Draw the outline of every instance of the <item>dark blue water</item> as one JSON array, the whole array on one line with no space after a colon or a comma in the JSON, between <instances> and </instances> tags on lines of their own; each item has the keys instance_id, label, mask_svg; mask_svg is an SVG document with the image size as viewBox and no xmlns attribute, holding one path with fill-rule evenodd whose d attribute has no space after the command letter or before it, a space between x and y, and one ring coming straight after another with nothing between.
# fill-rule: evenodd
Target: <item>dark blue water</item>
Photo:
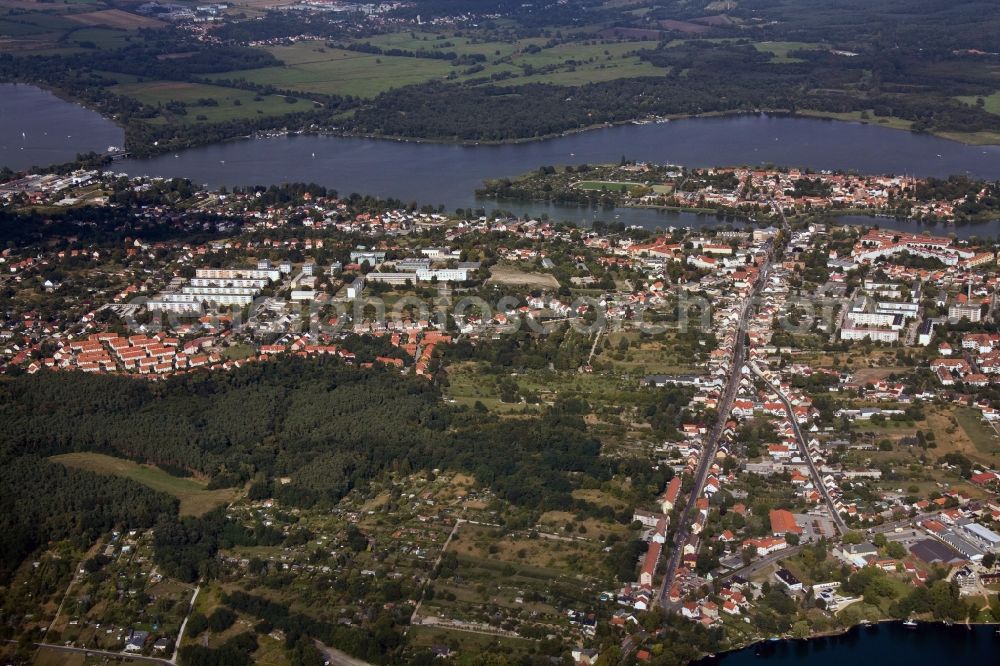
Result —
<instances>
[{"instance_id":1,"label":"dark blue water","mask_svg":"<svg viewBox=\"0 0 1000 666\"><path fill-rule=\"evenodd\" d=\"M977 147L874 125L782 116L753 115L679 120L664 124L626 125L522 144L464 146L328 136L298 136L238 141L201 147L145 160L122 161L120 169L137 175L184 176L212 186L312 181L338 189L339 193L360 192L452 207L473 205L473 190L487 178L510 177L547 165L611 162L621 158L696 166L760 164L768 163L819 169L849 169L867 173L904 173L921 176L966 173L979 178L1000 179L1000 146Z\"/></svg>"},{"instance_id":2,"label":"dark blue water","mask_svg":"<svg viewBox=\"0 0 1000 666\"><path fill-rule=\"evenodd\" d=\"M521 214L587 224L597 220L654 228L716 226L732 222L717 217L641 209L598 209L476 200L473 192L485 179L518 175L543 165L593 163L631 159L698 166L774 163L787 166L852 170L868 173L907 173L921 176L966 173L979 178L1000 179L1000 146L977 147L873 125L781 116L756 115L681 120L663 124L627 125L565 136L550 140L498 146L464 146L326 136L300 136L236 141L205 146L145 160L128 160L116 163L111 169L135 175L178 176L215 187L300 181L321 183L344 194L354 192L456 208L504 209ZM70 160L78 153L122 144L122 130L104 118L36 87L0 84L0 164L21 168ZM927 227L930 232L1000 237L1000 223L962 227ZM852 223L877 224L885 228L912 230L921 226L913 222L854 217Z\"/></svg>"},{"instance_id":3,"label":"dark blue water","mask_svg":"<svg viewBox=\"0 0 1000 666\"><path fill-rule=\"evenodd\" d=\"M922 624L916 628L905 628L899 622L869 627L857 627L843 635L800 641L768 642L699 662L697 666L789 666L807 663L811 666L990 666L1000 664L1000 636L996 635L996 626L978 626L968 630L963 624L950 627L934 624Z\"/></svg>"},{"instance_id":4,"label":"dark blue water","mask_svg":"<svg viewBox=\"0 0 1000 666\"><path fill-rule=\"evenodd\" d=\"M356 192L455 208L505 209L524 214L585 223L597 219L647 227L718 225L714 216L670 215L643 209L591 209L477 200L473 193L486 179L519 175L545 165L612 162L622 158L693 166L774 164L822 169L842 169L870 173L904 173L922 176L965 173L979 178L1000 179L1000 146L977 147L874 125L782 116L755 115L681 120L663 124L627 125L520 144L463 146L328 136L300 136L245 140L201 147L145 160L127 160L114 167L131 175L182 176L210 186L260 184L302 181L323 184L343 194Z\"/></svg>"},{"instance_id":5,"label":"dark blue water","mask_svg":"<svg viewBox=\"0 0 1000 666\"><path fill-rule=\"evenodd\" d=\"M0 84L0 165L17 170L72 161L78 153L94 152L103 153L111 146L122 146L124 139L122 129L97 113L63 100L49 92L33 86L13 84Z\"/></svg>"}]
</instances>

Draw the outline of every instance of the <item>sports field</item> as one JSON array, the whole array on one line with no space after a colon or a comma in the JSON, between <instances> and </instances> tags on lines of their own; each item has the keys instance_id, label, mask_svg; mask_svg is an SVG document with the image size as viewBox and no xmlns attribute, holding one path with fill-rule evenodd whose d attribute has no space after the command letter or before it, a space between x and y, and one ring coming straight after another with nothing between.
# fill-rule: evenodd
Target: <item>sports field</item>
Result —
<instances>
[{"instance_id":1,"label":"sports field","mask_svg":"<svg viewBox=\"0 0 1000 666\"><path fill-rule=\"evenodd\" d=\"M574 185L577 189L595 191L612 191L616 192L637 187L648 187L654 192L658 194L668 194L672 191L672 187L668 185L654 185L648 186L643 183L623 181L580 181Z\"/></svg>"}]
</instances>

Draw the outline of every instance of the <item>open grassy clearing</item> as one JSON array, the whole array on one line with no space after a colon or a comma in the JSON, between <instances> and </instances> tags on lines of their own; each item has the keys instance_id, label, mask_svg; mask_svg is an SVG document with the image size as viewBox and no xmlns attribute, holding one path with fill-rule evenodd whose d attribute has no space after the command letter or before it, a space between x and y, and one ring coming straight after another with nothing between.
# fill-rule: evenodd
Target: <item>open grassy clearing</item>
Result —
<instances>
[{"instance_id":1,"label":"open grassy clearing","mask_svg":"<svg viewBox=\"0 0 1000 666\"><path fill-rule=\"evenodd\" d=\"M490 61L511 56L522 51L530 46L541 46L547 41L543 38L531 38L512 41L480 41L469 38L426 32L396 32L358 39L355 43L361 44L368 43L384 50L397 49L412 51L428 51L453 52L461 55L480 54L486 56Z\"/></svg>"},{"instance_id":2,"label":"open grassy clearing","mask_svg":"<svg viewBox=\"0 0 1000 666\"><path fill-rule=\"evenodd\" d=\"M527 39L514 42L476 42L467 38L448 37L440 39L430 33L394 33L358 40L385 50L398 49L409 51L428 50L482 55L487 59L481 71L463 75L466 67L453 65L447 60L369 54L327 47L321 41L304 41L288 46L271 47L267 50L283 62L286 66L229 73L218 78L241 78L286 89L329 94L352 95L369 98L389 89L453 76L455 81L484 78L504 72L513 76L506 81L514 85L545 82L572 85L630 77L655 75L663 71L631 55L638 50L655 46L655 42L622 42L565 44L539 49L542 39ZM554 71L538 72L543 68L554 68Z\"/></svg>"},{"instance_id":3,"label":"open grassy clearing","mask_svg":"<svg viewBox=\"0 0 1000 666\"><path fill-rule=\"evenodd\" d=\"M802 62L802 60L789 55L791 51L806 50L815 50L827 48L825 45L818 43L796 42L768 41L753 43L754 48L761 52L770 53L773 55L772 62L779 63L785 63Z\"/></svg>"},{"instance_id":4,"label":"open grassy clearing","mask_svg":"<svg viewBox=\"0 0 1000 666\"><path fill-rule=\"evenodd\" d=\"M126 47L136 35L126 30L100 27L85 27L70 32L61 43L74 46L89 47L95 46L101 49L113 49Z\"/></svg>"},{"instance_id":5,"label":"open grassy clearing","mask_svg":"<svg viewBox=\"0 0 1000 666\"><path fill-rule=\"evenodd\" d=\"M180 512L184 515L200 515L234 500L238 494L238 490L230 489L207 490L204 482L190 477L184 478L172 476L160 468L149 465L141 465L132 461L96 453L71 453L54 456L49 460L71 467L90 471L101 474L110 474L131 479L158 491L172 495L180 500Z\"/></svg>"},{"instance_id":6,"label":"open grassy clearing","mask_svg":"<svg viewBox=\"0 0 1000 666\"><path fill-rule=\"evenodd\" d=\"M169 114L165 111L173 121L183 123L218 122L240 118L249 118L261 115L274 116L309 110L314 106L309 100L301 99L298 103L290 104L282 96L276 95L261 96L249 91L203 84L171 81L150 81L134 83L123 83L110 88L114 93L130 97L149 105L164 105L171 102L182 102L187 108L186 115ZM218 106L204 106L197 103L204 98L217 101Z\"/></svg>"},{"instance_id":7,"label":"open grassy clearing","mask_svg":"<svg viewBox=\"0 0 1000 666\"><path fill-rule=\"evenodd\" d=\"M988 112L1000 115L1000 90L988 96L981 98L984 100L984 104L983 108ZM958 97L959 100L973 106L977 104L978 96L965 96L963 97Z\"/></svg>"},{"instance_id":8,"label":"open grassy clearing","mask_svg":"<svg viewBox=\"0 0 1000 666\"><path fill-rule=\"evenodd\" d=\"M600 191L604 190L611 191L620 191L643 186L643 183L633 182L605 181L581 181L574 185L577 189L586 190L595 190Z\"/></svg>"},{"instance_id":9,"label":"open grassy clearing","mask_svg":"<svg viewBox=\"0 0 1000 666\"><path fill-rule=\"evenodd\" d=\"M460 562L477 569L501 571L505 569L511 575L509 565L513 567L513 576L519 576L529 581L565 578L580 580L603 580L606 573L604 563L603 544L583 538L574 539L575 533L562 539L556 539L516 534L506 534L486 525L463 524L447 551L456 553Z\"/></svg>"},{"instance_id":10,"label":"open grassy clearing","mask_svg":"<svg viewBox=\"0 0 1000 666\"><path fill-rule=\"evenodd\" d=\"M672 191L672 187L668 185L651 185L647 186L646 183L622 181L580 181L573 186L578 189L594 191L619 191L628 190L637 187L648 187L654 192L660 194L668 194Z\"/></svg>"},{"instance_id":11,"label":"open grassy clearing","mask_svg":"<svg viewBox=\"0 0 1000 666\"><path fill-rule=\"evenodd\" d=\"M284 63L287 56L298 64L218 74L217 79L245 79L254 83L270 85L283 89L325 94L348 95L370 98L391 89L443 78L455 69L446 61L432 59L373 55L338 49L323 48L323 52L314 52L316 57L308 61L304 60L300 44L292 47L273 47L268 50ZM285 53L286 49L297 49L291 56Z\"/></svg>"},{"instance_id":12,"label":"open grassy clearing","mask_svg":"<svg viewBox=\"0 0 1000 666\"><path fill-rule=\"evenodd\" d=\"M58 54L70 54L88 49L107 49L120 48L138 36L137 29L141 27L162 27L164 23L124 11L102 9L103 3L68 2L60 5L12 0L0 6L0 51L21 54L28 52L41 55ZM101 11L86 11L94 8Z\"/></svg>"},{"instance_id":13,"label":"open grassy clearing","mask_svg":"<svg viewBox=\"0 0 1000 666\"><path fill-rule=\"evenodd\" d=\"M409 628L407 635L409 644L417 648L429 648L439 645L447 645L458 652L465 654L477 654L489 651L498 652L511 657L531 653L536 649L534 641L524 639L501 636L493 636L449 629L441 626L423 626L417 625Z\"/></svg>"},{"instance_id":14,"label":"open grassy clearing","mask_svg":"<svg viewBox=\"0 0 1000 666\"><path fill-rule=\"evenodd\" d=\"M1000 438L992 428L984 422L979 412L970 408L959 408L954 411L954 417L972 444L979 453L995 458L1000 451Z\"/></svg>"},{"instance_id":15,"label":"open grassy clearing","mask_svg":"<svg viewBox=\"0 0 1000 666\"><path fill-rule=\"evenodd\" d=\"M853 122L858 122L876 124L895 129L911 130L912 122L901 118L875 116L872 111L858 111L838 113L808 110L797 110L798 114L805 116Z\"/></svg>"},{"instance_id":16,"label":"open grassy clearing","mask_svg":"<svg viewBox=\"0 0 1000 666\"><path fill-rule=\"evenodd\" d=\"M159 28L165 25L162 21L117 9L110 9L93 12L68 15L71 20L85 25L104 26L129 29L146 28Z\"/></svg>"},{"instance_id":17,"label":"open grassy clearing","mask_svg":"<svg viewBox=\"0 0 1000 666\"><path fill-rule=\"evenodd\" d=\"M552 275L521 270L516 267L507 265L497 265L490 269L491 275L487 282L547 289L558 289L559 285L558 280Z\"/></svg>"}]
</instances>

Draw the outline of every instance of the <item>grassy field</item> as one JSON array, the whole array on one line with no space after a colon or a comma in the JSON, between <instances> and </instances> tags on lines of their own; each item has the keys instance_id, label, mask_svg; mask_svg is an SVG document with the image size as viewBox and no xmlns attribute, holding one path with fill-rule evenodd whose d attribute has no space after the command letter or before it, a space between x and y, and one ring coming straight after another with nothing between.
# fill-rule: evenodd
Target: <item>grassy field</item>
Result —
<instances>
[{"instance_id":1,"label":"grassy field","mask_svg":"<svg viewBox=\"0 0 1000 666\"><path fill-rule=\"evenodd\" d=\"M597 181L582 181L575 184L575 188L583 190L593 190L600 191L604 190L611 191L620 191L630 189L636 187L643 187L643 183L633 182Z\"/></svg>"},{"instance_id":2,"label":"grassy field","mask_svg":"<svg viewBox=\"0 0 1000 666\"><path fill-rule=\"evenodd\" d=\"M85 25L104 26L115 28L131 29L144 28L157 28L165 25L162 21L117 9L108 9L99 11L69 15L70 19Z\"/></svg>"},{"instance_id":3,"label":"grassy field","mask_svg":"<svg viewBox=\"0 0 1000 666\"><path fill-rule=\"evenodd\" d=\"M550 48L539 48L543 39L529 39L507 42L479 42L464 37L440 36L429 33L392 33L358 40L358 44L369 43L385 50L454 52L460 55L480 54L486 58L481 71L463 75L466 66L454 66L448 60L369 54L327 47L320 41L304 41L288 46L271 47L267 50L283 62L284 66L228 73L218 78L245 78L256 83L269 84L284 89L327 94L352 95L369 99L390 89L453 76L455 81L484 78L500 73L513 75L507 81L514 85L545 82L572 85L630 77L657 75L663 71L631 54L640 49L654 47L656 42L597 42L557 45Z\"/></svg>"},{"instance_id":4,"label":"grassy field","mask_svg":"<svg viewBox=\"0 0 1000 666\"><path fill-rule=\"evenodd\" d=\"M0 9L0 51L23 55L28 52L35 54L69 54L95 48L102 49L119 48L138 36L137 29L143 27L163 27L163 22L116 9L103 9L103 3L93 2L37 3L20 0L7 0Z\"/></svg>"},{"instance_id":5,"label":"grassy field","mask_svg":"<svg viewBox=\"0 0 1000 666\"><path fill-rule=\"evenodd\" d=\"M153 489L177 497L180 501L180 512L184 515L201 515L221 505L231 502L239 492L233 489L206 490L206 483L193 478L174 477L156 466L143 465L127 460L96 453L71 453L51 457L52 461L71 467L103 474L109 474L129 478Z\"/></svg>"},{"instance_id":6,"label":"grassy field","mask_svg":"<svg viewBox=\"0 0 1000 666\"><path fill-rule=\"evenodd\" d=\"M574 185L577 189L595 191L622 191L637 187L647 187L644 183L621 181L580 181ZM649 189L658 194L668 194L672 191L672 187L668 185L651 185Z\"/></svg>"},{"instance_id":7,"label":"grassy field","mask_svg":"<svg viewBox=\"0 0 1000 666\"><path fill-rule=\"evenodd\" d=\"M970 408L960 408L955 410L954 417L972 444L979 453L989 456L995 457L1000 450L1000 438L991 427L986 424L978 411Z\"/></svg>"},{"instance_id":8,"label":"grassy field","mask_svg":"<svg viewBox=\"0 0 1000 666\"><path fill-rule=\"evenodd\" d=\"M984 109L990 113L996 114L1000 115L1000 90L987 97L983 97L984 103ZM964 97L959 97L958 99L970 105L976 105L978 97L974 96L966 96Z\"/></svg>"},{"instance_id":9,"label":"grassy field","mask_svg":"<svg viewBox=\"0 0 1000 666\"><path fill-rule=\"evenodd\" d=\"M502 266L498 265L491 268L491 275L487 282L543 288L544 289L558 289L559 284L555 277L551 275L540 273L523 271L513 266Z\"/></svg>"},{"instance_id":10,"label":"grassy field","mask_svg":"<svg viewBox=\"0 0 1000 666\"><path fill-rule=\"evenodd\" d=\"M114 93L130 97L149 105L158 105L181 101L187 108L186 115L169 114L170 120L181 123L218 122L235 119L255 117L259 115L276 116L312 109L314 105L308 100L301 100L291 105L283 97L276 95L261 96L249 91L203 84L171 81L149 81L136 83L123 83L110 88ZM217 100L218 106L202 106L197 103L201 99ZM205 116L201 121L197 116Z\"/></svg>"},{"instance_id":11,"label":"grassy field","mask_svg":"<svg viewBox=\"0 0 1000 666\"><path fill-rule=\"evenodd\" d=\"M291 46L272 47L267 50L287 64L285 66L226 73L217 78L224 79L244 78L254 83L267 84L283 89L324 94L348 95L370 98L393 88L444 78L455 69L447 61L421 58L381 56L325 47L319 42L301 42Z\"/></svg>"},{"instance_id":12,"label":"grassy field","mask_svg":"<svg viewBox=\"0 0 1000 666\"><path fill-rule=\"evenodd\" d=\"M469 38L426 32L400 32L372 36L357 40L357 43L368 43L384 50L399 49L410 51L429 51L454 52L460 55L481 54L492 60L512 56L531 46L542 46L546 40L542 38L535 38L507 41L480 41Z\"/></svg>"},{"instance_id":13,"label":"grassy field","mask_svg":"<svg viewBox=\"0 0 1000 666\"><path fill-rule=\"evenodd\" d=\"M756 42L752 45L760 52L769 53L773 55L772 62L779 63L787 63L802 62L802 60L789 55L790 52L800 50L813 50L827 48L822 44L817 43L795 42L765 41L763 42Z\"/></svg>"}]
</instances>

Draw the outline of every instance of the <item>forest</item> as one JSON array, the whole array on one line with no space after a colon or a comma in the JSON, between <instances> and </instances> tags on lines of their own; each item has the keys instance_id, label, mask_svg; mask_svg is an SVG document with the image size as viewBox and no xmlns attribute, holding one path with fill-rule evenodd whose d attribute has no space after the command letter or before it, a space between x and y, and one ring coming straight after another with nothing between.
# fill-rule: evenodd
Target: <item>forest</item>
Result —
<instances>
[{"instance_id":1,"label":"forest","mask_svg":"<svg viewBox=\"0 0 1000 666\"><path fill-rule=\"evenodd\" d=\"M417 136L442 140L473 140L502 141L545 136L607 123L621 123L638 117L759 110L810 110L834 113L870 111L875 116L891 116L909 120L920 131L1000 131L1000 117L952 98L957 95L988 95L997 84L987 70L963 65L969 58L942 56L932 68L923 55L915 53L874 54L842 59L822 50L792 53L800 62L779 64L747 42L721 43L695 40L679 46L668 44L641 53L641 58L669 71L664 76L620 79L571 87L543 83L507 86L471 80L460 86L435 82L388 91L355 113L346 126L357 132L395 136ZM906 94L902 90L922 90L921 94Z\"/></svg>"},{"instance_id":2,"label":"forest","mask_svg":"<svg viewBox=\"0 0 1000 666\"><path fill-rule=\"evenodd\" d=\"M442 402L438 389L419 378L401 379L397 373L376 369L357 369L334 360L291 359L252 365L224 374L191 374L155 384L139 379L46 372L0 381L0 456L4 462L0 503L4 530L0 575L8 574L28 553L51 538L89 538L115 524L157 525L158 552L165 570L186 581L201 574L220 545L268 537L231 531L215 515L178 520L175 501L127 481L67 470L42 458L71 451L93 451L207 475L213 488L251 484L251 493L275 497L294 507L332 506L346 493L387 472L440 467L468 471L508 501L536 512L557 509L589 510L569 494L582 479L605 481L621 468L655 492L667 479L623 462L600 458L601 446L584 425L586 402L559 401L540 416L506 421L470 408L450 406ZM276 483L277 477L291 477L290 484ZM676 416L676 407L670 406L663 415Z\"/></svg>"}]
</instances>

